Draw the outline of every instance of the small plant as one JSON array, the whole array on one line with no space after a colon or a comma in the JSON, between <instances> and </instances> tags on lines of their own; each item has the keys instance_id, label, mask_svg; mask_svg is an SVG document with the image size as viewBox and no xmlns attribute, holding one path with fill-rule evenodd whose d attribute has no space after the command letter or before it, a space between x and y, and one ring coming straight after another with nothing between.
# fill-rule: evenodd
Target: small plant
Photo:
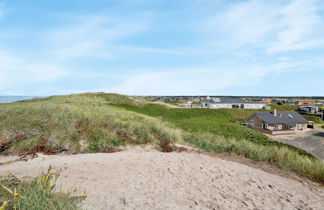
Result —
<instances>
[{"instance_id":1,"label":"small plant","mask_svg":"<svg viewBox=\"0 0 324 210\"><path fill-rule=\"evenodd\" d=\"M11 209L34 209L65 210L65 209L69 210L76 209L79 202L86 197L85 193L80 196L71 197L72 191L66 194L61 192L56 192L54 191L59 173L60 172L54 171L50 166L45 174L44 173L30 181L24 181L19 179L15 176L9 173L6 176L0 177L0 197L5 199L0 206L0 210Z\"/></svg>"},{"instance_id":2,"label":"small plant","mask_svg":"<svg viewBox=\"0 0 324 210\"><path fill-rule=\"evenodd\" d=\"M172 143L171 141L170 143L170 141L166 139L162 139L162 141L161 139L159 145L161 148L163 153L164 152L172 152L174 149Z\"/></svg>"}]
</instances>

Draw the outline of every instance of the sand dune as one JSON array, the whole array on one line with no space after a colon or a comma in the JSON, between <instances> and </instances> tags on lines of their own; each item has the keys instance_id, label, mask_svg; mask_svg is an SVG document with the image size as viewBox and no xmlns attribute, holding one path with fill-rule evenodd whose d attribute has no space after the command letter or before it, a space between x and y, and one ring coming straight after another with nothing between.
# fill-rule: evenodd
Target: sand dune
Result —
<instances>
[{"instance_id":1,"label":"sand dune","mask_svg":"<svg viewBox=\"0 0 324 210\"><path fill-rule=\"evenodd\" d=\"M7 172L13 172L19 177L32 177L38 175L42 170L46 171L50 163L57 169L62 169L61 175L58 181L58 187L65 191L77 187L80 192L85 188L89 197L81 204L87 209L212 209L323 209L324 203L324 191L323 187L272 174L243 164L201 154L184 152L161 153L152 149L145 149L137 147L120 152L107 154L94 154L42 156L25 162L21 161L1 166L0 171L1 176ZM10 158L0 157L4 161Z\"/></svg>"}]
</instances>

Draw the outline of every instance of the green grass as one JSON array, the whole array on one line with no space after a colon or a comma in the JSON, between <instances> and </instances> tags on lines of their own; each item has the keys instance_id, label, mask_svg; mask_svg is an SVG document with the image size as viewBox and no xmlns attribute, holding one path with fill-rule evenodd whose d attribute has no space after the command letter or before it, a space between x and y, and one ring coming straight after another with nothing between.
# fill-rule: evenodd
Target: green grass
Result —
<instances>
[{"instance_id":1,"label":"green grass","mask_svg":"<svg viewBox=\"0 0 324 210\"><path fill-rule=\"evenodd\" d=\"M275 141L271 141L267 136L260 132L243 126L238 123L242 122L246 122L246 118L256 111L265 111L263 110L253 110L231 109L197 109L193 108L187 109L176 109L168 108L162 105L152 104L146 104L142 106L121 105L115 104L114 106L122 108L131 111L136 112L158 118L173 124L185 131L193 133L208 132L219 136L223 136L228 139L230 138L235 139L244 139L260 145L271 146L281 146L288 147L302 155L305 155L313 158L313 156L303 150Z\"/></svg>"},{"instance_id":2,"label":"green grass","mask_svg":"<svg viewBox=\"0 0 324 210\"><path fill-rule=\"evenodd\" d=\"M0 112L0 143L12 142L12 145L6 152L18 154L36 152L40 147L46 150L56 150L67 149L70 153L81 152L93 152L104 151L111 147L129 143L134 144L157 143L161 140L176 141L181 138L180 130L176 129L170 125L158 119L113 107L108 104L115 102L134 104L139 104L135 101L127 102L126 96L121 96L120 101L116 95L88 94L82 94L80 95L60 96L2 105Z\"/></svg>"},{"instance_id":3,"label":"green grass","mask_svg":"<svg viewBox=\"0 0 324 210\"><path fill-rule=\"evenodd\" d=\"M82 199L87 196L76 196L72 197L71 193L55 192L54 190L56 181L55 174L48 174L44 174L30 180L21 180L12 175L0 177L0 197L2 201L0 204L4 209L36 210L42 209L53 210L70 210L79 209L78 205Z\"/></svg>"},{"instance_id":4,"label":"green grass","mask_svg":"<svg viewBox=\"0 0 324 210\"><path fill-rule=\"evenodd\" d=\"M58 151L64 149L71 153L88 152L104 152L126 144L141 144L152 143L164 147L171 142L178 142L191 144L207 152L233 154L260 161L268 162L279 166L286 170L292 171L314 180L324 183L324 163L303 150L281 143L272 140L262 133L240 125L240 122L246 122L246 118L256 110L226 109L173 109L162 105L150 103L142 99L134 98L113 94L91 93L76 95L58 96L0 105L0 150L1 144L11 142L10 146L4 153L24 154L40 151Z\"/></svg>"},{"instance_id":5,"label":"green grass","mask_svg":"<svg viewBox=\"0 0 324 210\"><path fill-rule=\"evenodd\" d=\"M292 111L296 110L299 106L298 105L284 104L285 105L270 104L271 108L273 109L277 109L279 111Z\"/></svg>"},{"instance_id":6,"label":"green grass","mask_svg":"<svg viewBox=\"0 0 324 210\"><path fill-rule=\"evenodd\" d=\"M185 137L185 141L197 147L202 149L207 152L222 153L230 153L243 156L254 160L267 162L278 166L285 170L293 171L299 174L319 182L324 183L324 162L318 159L310 157L306 155L302 155L288 147L281 145L276 145L268 146L260 144L256 144L252 142L243 139L239 140L235 139L227 139L221 136L216 136L210 133L201 133L189 134Z\"/></svg>"},{"instance_id":7,"label":"green grass","mask_svg":"<svg viewBox=\"0 0 324 210\"><path fill-rule=\"evenodd\" d=\"M165 103L173 105L177 105L181 103L178 101L166 101L163 103Z\"/></svg>"},{"instance_id":8,"label":"green grass","mask_svg":"<svg viewBox=\"0 0 324 210\"><path fill-rule=\"evenodd\" d=\"M265 135L260 132L256 131L240 125L239 122L245 122L247 117L256 111L263 111L261 110L222 109L176 109L168 108L162 105L152 104L145 104L141 106L122 105L116 104L114 106L127 110L147 115L172 123L183 130L183 141L202 149L207 152L220 153L224 153L240 155L255 160L267 162L277 165L283 169L293 171L314 180L324 183L324 165L323 161L319 160L309 153L301 149L286 144L271 140Z\"/></svg>"},{"instance_id":9,"label":"green grass","mask_svg":"<svg viewBox=\"0 0 324 210\"><path fill-rule=\"evenodd\" d=\"M322 121L321 117L312 115L303 115L303 117L309 121L312 121L316 123L323 123L323 119Z\"/></svg>"}]
</instances>

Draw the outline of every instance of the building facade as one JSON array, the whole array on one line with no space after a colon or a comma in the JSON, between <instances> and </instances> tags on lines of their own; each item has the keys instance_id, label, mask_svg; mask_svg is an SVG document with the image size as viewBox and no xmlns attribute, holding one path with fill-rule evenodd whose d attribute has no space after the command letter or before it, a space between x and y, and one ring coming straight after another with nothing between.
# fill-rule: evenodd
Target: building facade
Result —
<instances>
[{"instance_id":1,"label":"building facade","mask_svg":"<svg viewBox=\"0 0 324 210\"><path fill-rule=\"evenodd\" d=\"M247 125L251 128L258 130L265 133L273 135L284 134L293 134L297 132L295 131L305 131L307 128L308 120L305 119L305 118L295 111L282 111L278 112L275 110L272 112L256 112L250 116L247 120L248 121Z\"/></svg>"},{"instance_id":2,"label":"building facade","mask_svg":"<svg viewBox=\"0 0 324 210\"><path fill-rule=\"evenodd\" d=\"M267 109L269 108L266 103L262 102L259 102L247 101L237 98L226 98L222 99L218 98L213 98L215 99L203 100L201 102L202 108L219 109L223 108L236 109Z\"/></svg>"}]
</instances>

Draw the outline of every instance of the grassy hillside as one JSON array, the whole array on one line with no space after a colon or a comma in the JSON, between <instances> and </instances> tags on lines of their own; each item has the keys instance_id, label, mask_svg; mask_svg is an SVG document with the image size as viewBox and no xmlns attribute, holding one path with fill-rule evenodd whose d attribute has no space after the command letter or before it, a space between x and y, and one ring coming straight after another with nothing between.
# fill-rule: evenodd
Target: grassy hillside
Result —
<instances>
[{"instance_id":1,"label":"grassy hillside","mask_svg":"<svg viewBox=\"0 0 324 210\"><path fill-rule=\"evenodd\" d=\"M267 136L259 132L240 125L238 122L245 122L247 117L251 115L255 110L225 109L172 109L162 105L152 104L145 104L141 106L124 105L116 104L114 106L127 110L136 112L167 121L175 125L183 130L183 140L207 152L226 153L241 155L251 159L274 163L284 169L291 170L309 177L324 183L324 162L317 159L307 152L293 146L270 140Z\"/></svg>"},{"instance_id":2,"label":"grassy hillside","mask_svg":"<svg viewBox=\"0 0 324 210\"><path fill-rule=\"evenodd\" d=\"M312 115L303 115L303 117L309 121L312 121L316 123L323 123L323 119L322 121L321 117Z\"/></svg>"},{"instance_id":3,"label":"grassy hillside","mask_svg":"<svg viewBox=\"0 0 324 210\"><path fill-rule=\"evenodd\" d=\"M25 154L32 154L36 152L53 153L66 150L71 153L84 152L114 152L120 145L129 144L138 144L155 143L166 149L169 142L185 142L200 148L205 151L215 153L225 153L234 154L261 161L270 162L288 170L293 171L310 178L324 183L324 163L303 150L284 144L272 141L263 134L240 125L239 122L243 122L254 111L225 109L218 110L204 109L172 109L162 105L148 103L141 99L113 94L93 93L64 96L58 96L0 105L0 152L4 153Z\"/></svg>"},{"instance_id":4,"label":"grassy hillside","mask_svg":"<svg viewBox=\"0 0 324 210\"><path fill-rule=\"evenodd\" d=\"M265 111L263 110L253 110L231 109L198 109L194 108L182 109L172 109L166 107L166 106L154 104L145 104L141 106L124 105L116 104L114 106L122 108L127 110L136 112L155 117L172 123L183 130L193 133L206 133L206 132L214 134L218 136L222 136L228 139L248 140L256 144L274 146L287 146L300 154L312 157L309 153L291 146L285 144L270 140L267 136L260 132L240 125L240 122L246 122L247 117L256 111Z\"/></svg>"},{"instance_id":5,"label":"grassy hillside","mask_svg":"<svg viewBox=\"0 0 324 210\"><path fill-rule=\"evenodd\" d=\"M280 105L274 104L270 104L271 108L273 109L277 109L279 111L293 111L295 110L300 106L296 105L288 104Z\"/></svg>"},{"instance_id":6,"label":"grassy hillside","mask_svg":"<svg viewBox=\"0 0 324 210\"><path fill-rule=\"evenodd\" d=\"M48 172L41 175L31 180L23 180L19 179L10 173L5 176L0 176L0 210L18 209L39 210L39 209L54 210L74 210L79 209L79 204L85 197L86 199L86 194L84 193L79 196L71 196L72 192L65 193L55 190L56 181L59 174L52 170L48 170Z\"/></svg>"},{"instance_id":7,"label":"grassy hillside","mask_svg":"<svg viewBox=\"0 0 324 210\"><path fill-rule=\"evenodd\" d=\"M141 105L137 100L132 100L125 96L121 96L113 94L80 94L82 95L59 96L1 105L0 116L0 151L9 146L4 152L9 153L16 153L23 154L37 152L39 149L47 152L66 150L71 153L80 152L90 152L105 151L123 144L130 143L139 144L151 142L170 141L175 141L181 138L180 131L157 119L132 112L118 109L109 105L111 102L115 103Z\"/></svg>"}]
</instances>

